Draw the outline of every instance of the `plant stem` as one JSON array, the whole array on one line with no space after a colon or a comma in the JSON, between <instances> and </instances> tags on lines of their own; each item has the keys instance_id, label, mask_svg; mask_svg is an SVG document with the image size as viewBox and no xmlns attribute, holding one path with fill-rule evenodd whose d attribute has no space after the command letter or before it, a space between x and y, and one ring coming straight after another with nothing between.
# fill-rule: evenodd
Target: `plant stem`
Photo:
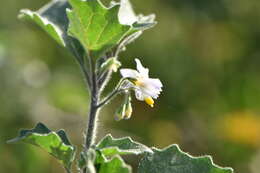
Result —
<instances>
[{"instance_id":1,"label":"plant stem","mask_svg":"<svg viewBox=\"0 0 260 173\"><path fill-rule=\"evenodd\" d=\"M121 92L121 91L117 89L113 91L112 91L105 99L96 106L99 108L107 104L108 102L109 104L109 101L113 99L115 96Z\"/></svg>"},{"instance_id":2,"label":"plant stem","mask_svg":"<svg viewBox=\"0 0 260 173\"><path fill-rule=\"evenodd\" d=\"M72 173L72 171L68 168L65 167L66 173Z\"/></svg>"},{"instance_id":3,"label":"plant stem","mask_svg":"<svg viewBox=\"0 0 260 173\"><path fill-rule=\"evenodd\" d=\"M99 108L97 107L99 100L99 96L100 96L97 84L97 80L96 69L95 63L89 55L91 70L91 81L92 79L91 85L92 83L91 92L91 97L90 110L88 118L88 123L86 131L85 147L85 151L86 153L94 142L95 141L96 125L97 122L96 122L99 110Z\"/></svg>"},{"instance_id":4,"label":"plant stem","mask_svg":"<svg viewBox=\"0 0 260 173\"><path fill-rule=\"evenodd\" d=\"M94 142L95 140L96 124L96 122L98 114L99 109L96 105L97 103L93 101L91 101L90 108L89 116L88 120L88 124L86 132L87 136L86 135L85 147L85 151L87 152Z\"/></svg>"}]
</instances>

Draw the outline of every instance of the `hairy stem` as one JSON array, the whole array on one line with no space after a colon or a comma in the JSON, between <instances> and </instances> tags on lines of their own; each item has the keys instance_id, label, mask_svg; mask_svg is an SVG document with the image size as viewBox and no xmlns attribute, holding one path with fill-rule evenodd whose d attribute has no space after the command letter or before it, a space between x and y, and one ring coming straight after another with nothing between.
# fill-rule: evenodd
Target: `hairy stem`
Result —
<instances>
[{"instance_id":1,"label":"hairy stem","mask_svg":"<svg viewBox=\"0 0 260 173\"><path fill-rule=\"evenodd\" d=\"M72 173L72 172L69 168L65 168L66 172L67 173Z\"/></svg>"},{"instance_id":2,"label":"hairy stem","mask_svg":"<svg viewBox=\"0 0 260 173\"><path fill-rule=\"evenodd\" d=\"M121 92L122 91L117 89L113 91L104 99L104 100L100 102L97 106L99 108L105 105L111 101L115 96Z\"/></svg>"},{"instance_id":3,"label":"hairy stem","mask_svg":"<svg viewBox=\"0 0 260 173\"><path fill-rule=\"evenodd\" d=\"M91 70L91 81L92 79L91 85L92 83L91 92L91 97L90 110L88 118L88 124L86 130L85 149L86 153L87 152L95 140L96 127L98 112L99 112L99 108L97 107L99 100L99 95L100 95L97 83L97 79L95 62L93 60L89 55Z\"/></svg>"},{"instance_id":4,"label":"hairy stem","mask_svg":"<svg viewBox=\"0 0 260 173\"><path fill-rule=\"evenodd\" d=\"M92 101L90 108L89 116L88 120L88 124L86 132L87 136L86 135L85 147L85 151L88 151L89 149L93 144L95 140L95 138L97 119L99 108L95 105L98 104Z\"/></svg>"}]
</instances>

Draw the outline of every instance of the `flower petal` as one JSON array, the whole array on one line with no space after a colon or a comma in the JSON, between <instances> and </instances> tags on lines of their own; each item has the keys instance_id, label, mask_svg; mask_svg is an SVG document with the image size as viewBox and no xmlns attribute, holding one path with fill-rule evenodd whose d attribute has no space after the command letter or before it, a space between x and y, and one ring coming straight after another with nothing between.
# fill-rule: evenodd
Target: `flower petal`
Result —
<instances>
[{"instance_id":1,"label":"flower petal","mask_svg":"<svg viewBox=\"0 0 260 173\"><path fill-rule=\"evenodd\" d=\"M143 101L145 97L145 96L141 90L139 89L135 89L135 95L138 100Z\"/></svg>"},{"instance_id":2,"label":"flower petal","mask_svg":"<svg viewBox=\"0 0 260 173\"><path fill-rule=\"evenodd\" d=\"M125 78L130 78L137 79L140 75L136 70L128 69L121 69L120 72L124 79Z\"/></svg>"},{"instance_id":3,"label":"flower petal","mask_svg":"<svg viewBox=\"0 0 260 173\"><path fill-rule=\"evenodd\" d=\"M144 78L143 80L142 78L143 85L139 86L138 87L140 91L141 89L141 93L142 91L145 95L152 96L150 97L157 99L159 95L162 90L161 87L162 89L162 84L160 80L158 79Z\"/></svg>"},{"instance_id":4,"label":"flower petal","mask_svg":"<svg viewBox=\"0 0 260 173\"><path fill-rule=\"evenodd\" d=\"M157 79L153 78L149 78L144 80L147 84L148 85L153 87L154 89L162 91L161 90L161 89L163 86L160 80L156 78Z\"/></svg>"},{"instance_id":5,"label":"flower petal","mask_svg":"<svg viewBox=\"0 0 260 173\"><path fill-rule=\"evenodd\" d=\"M142 66L144 65L142 65L140 60L136 58L135 60L136 62L138 72L140 73L142 77L144 77L148 78L149 74L149 69L144 67Z\"/></svg>"},{"instance_id":6,"label":"flower petal","mask_svg":"<svg viewBox=\"0 0 260 173\"><path fill-rule=\"evenodd\" d=\"M161 91L159 90L157 90L151 87L143 87L138 89L140 89L140 91L144 94L142 95L153 97L151 98L157 99Z\"/></svg>"}]
</instances>

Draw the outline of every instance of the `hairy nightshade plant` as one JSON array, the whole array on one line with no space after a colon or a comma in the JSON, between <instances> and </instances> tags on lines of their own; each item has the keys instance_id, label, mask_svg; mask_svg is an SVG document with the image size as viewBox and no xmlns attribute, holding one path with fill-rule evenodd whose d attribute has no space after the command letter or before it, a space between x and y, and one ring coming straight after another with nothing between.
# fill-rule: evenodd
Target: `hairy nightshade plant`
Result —
<instances>
[{"instance_id":1,"label":"hairy nightshade plant","mask_svg":"<svg viewBox=\"0 0 260 173\"><path fill-rule=\"evenodd\" d=\"M119 108L115 112L115 120L129 119L132 113L131 94L134 94L137 99L145 102L152 107L154 106L154 101L159 95L162 90L163 85L159 79L149 77L149 70L143 66L140 60L135 58L137 70L123 68L119 70L121 63L119 60L119 53L125 50L125 47L136 39L142 34L144 30L152 28L156 24L155 19L155 15L136 15L133 11L129 0L121 0L119 3L112 1L109 7L105 7L99 0L54 0L37 11L21 10L20 18L30 20L35 22L62 46L68 49L76 59L83 74L90 94L90 101L88 119L85 134L84 149L78 154L77 163L78 172L85 173L128 173L132 172L131 167L125 163L121 156L130 154L142 156L137 169L138 173L231 173L234 171L230 168L223 168L214 164L210 156L193 157L188 154L181 151L178 145L172 145L164 149L150 148L142 144L133 141L130 137L126 137L117 139L108 134L99 142L95 142L96 122L100 110L115 97L120 93L126 96ZM73 173L72 166L76 157L76 149L69 141L64 131L60 130L56 132L49 129L42 123L38 123L35 128L28 130L21 130L19 136L9 141L11 143L19 141L32 144L42 148L59 160L65 169L67 173ZM119 71L122 77L113 91L105 97L102 97L103 90L110 79L112 74Z\"/></svg>"}]
</instances>

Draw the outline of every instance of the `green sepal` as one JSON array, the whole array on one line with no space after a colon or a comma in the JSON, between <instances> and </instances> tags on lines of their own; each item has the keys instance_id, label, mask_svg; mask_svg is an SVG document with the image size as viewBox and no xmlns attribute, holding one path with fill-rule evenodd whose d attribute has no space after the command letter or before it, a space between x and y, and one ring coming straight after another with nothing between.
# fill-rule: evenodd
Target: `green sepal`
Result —
<instances>
[{"instance_id":1,"label":"green sepal","mask_svg":"<svg viewBox=\"0 0 260 173\"><path fill-rule=\"evenodd\" d=\"M13 139L8 141L8 143L25 142L39 147L46 151L50 154L56 158L69 170L74 159L76 150L74 146L72 146L67 137L63 129L56 132L54 132L47 128L44 124L40 123L38 123L35 128L34 128L30 130L21 130L19 136Z\"/></svg>"},{"instance_id":2,"label":"green sepal","mask_svg":"<svg viewBox=\"0 0 260 173\"><path fill-rule=\"evenodd\" d=\"M181 151L178 145L172 145L162 150L154 148L153 149L154 153L147 153L141 161L140 161L138 169L138 173L233 173L233 170L230 168L223 168L214 164L211 157L210 156L194 157L185 152Z\"/></svg>"}]
</instances>

